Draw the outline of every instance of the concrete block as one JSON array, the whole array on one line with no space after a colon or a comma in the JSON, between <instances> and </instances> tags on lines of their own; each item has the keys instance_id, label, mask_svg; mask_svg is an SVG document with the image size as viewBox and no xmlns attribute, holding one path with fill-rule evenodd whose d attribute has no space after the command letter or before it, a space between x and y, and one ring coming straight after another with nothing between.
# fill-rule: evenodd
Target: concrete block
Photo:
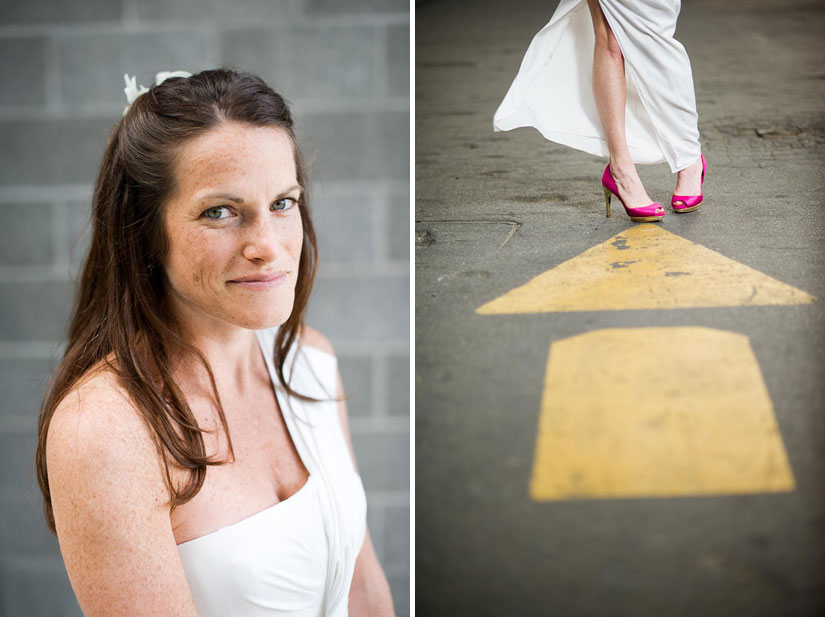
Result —
<instances>
[{"instance_id":1,"label":"concrete block","mask_svg":"<svg viewBox=\"0 0 825 617\"><path fill-rule=\"evenodd\" d=\"M367 517L367 521L371 539L379 562L383 564L383 546L384 508L368 502Z\"/></svg>"},{"instance_id":2,"label":"concrete block","mask_svg":"<svg viewBox=\"0 0 825 617\"><path fill-rule=\"evenodd\" d=\"M331 13L335 14L358 13L381 13L385 12L400 13L409 13L409 2L402 0L306 0L307 4L307 12L311 14L316 13Z\"/></svg>"},{"instance_id":3,"label":"concrete block","mask_svg":"<svg viewBox=\"0 0 825 617\"><path fill-rule=\"evenodd\" d=\"M340 340L355 341L408 340L410 319L409 302L409 276L371 275L347 277L325 278L318 279L309 304L308 321L323 332Z\"/></svg>"},{"instance_id":4,"label":"concrete block","mask_svg":"<svg viewBox=\"0 0 825 617\"><path fill-rule=\"evenodd\" d=\"M388 228L385 232L388 240L388 255L390 259L395 260L409 262L410 250L412 239L409 195L390 197L388 212L385 218L387 222Z\"/></svg>"},{"instance_id":5,"label":"concrete block","mask_svg":"<svg viewBox=\"0 0 825 617\"><path fill-rule=\"evenodd\" d=\"M209 19L231 21L239 18L267 20L276 23L282 19L299 15L302 11L303 0L279 0L275 3L271 0L234 0L230 2L223 0L201 0L197 2L190 0L141 0L137 5L138 16L142 19L155 20L170 19L193 19L200 20Z\"/></svg>"},{"instance_id":6,"label":"concrete block","mask_svg":"<svg viewBox=\"0 0 825 617\"><path fill-rule=\"evenodd\" d=\"M0 11L0 25L23 24L94 22L116 21L121 20L123 0L85 0L81 2L67 2L63 0L39 0L35 2L28 0L3 0L2 7Z\"/></svg>"},{"instance_id":7,"label":"concrete block","mask_svg":"<svg viewBox=\"0 0 825 617\"><path fill-rule=\"evenodd\" d=\"M6 497L23 497L27 495L34 495L39 492L34 467L34 461L36 446L36 436L35 427L30 431L0 432L0 492ZM36 427L36 418L32 424Z\"/></svg>"},{"instance_id":8,"label":"concrete block","mask_svg":"<svg viewBox=\"0 0 825 617\"><path fill-rule=\"evenodd\" d=\"M390 574L387 576L393 598L396 615L396 617L409 617L410 613L410 583L409 574Z\"/></svg>"},{"instance_id":9,"label":"concrete block","mask_svg":"<svg viewBox=\"0 0 825 617\"><path fill-rule=\"evenodd\" d=\"M310 166L311 177L319 181L396 179L406 181L409 177L409 113L392 111L351 113L312 113L302 114L296 109L298 140L309 159L315 157L315 163Z\"/></svg>"},{"instance_id":10,"label":"concrete block","mask_svg":"<svg viewBox=\"0 0 825 617\"><path fill-rule=\"evenodd\" d=\"M387 403L388 407L387 411L388 415L397 416L410 416L410 362L409 355L402 356L392 356L388 358L388 380L387 395L388 399Z\"/></svg>"},{"instance_id":11,"label":"concrete block","mask_svg":"<svg viewBox=\"0 0 825 617\"><path fill-rule=\"evenodd\" d=\"M76 118L70 119L33 121L0 122L0 141L4 146L0 151L0 186L22 185L41 185L94 183L106 144L106 139L114 125L115 119L88 119Z\"/></svg>"},{"instance_id":12,"label":"concrete block","mask_svg":"<svg viewBox=\"0 0 825 617\"><path fill-rule=\"evenodd\" d=\"M369 97L377 90L376 61L376 46L377 28L367 25L345 26L335 24L280 27L276 22L275 28L247 30L234 30L224 33L222 43L225 63L259 74L276 91L290 101L303 98L314 99L343 96L354 97Z\"/></svg>"},{"instance_id":13,"label":"concrete block","mask_svg":"<svg viewBox=\"0 0 825 617\"><path fill-rule=\"evenodd\" d=\"M409 443L409 431L397 432L376 431L367 433L356 433L351 435L361 477L367 491L403 491L409 489L409 460L410 456Z\"/></svg>"},{"instance_id":14,"label":"concrete block","mask_svg":"<svg viewBox=\"0 0 825 617\"><path fill-rule=\"evenodd\" d=\"M0 508L3 513L3 523L0 527L0 542L3 548L3 553L43 557L60 557L59 545L56 537L47 526L41 494L38 488L35 492L28 492L24 495L4 496L0 499Z\"/></svg>"},{"instance_id":15,"label":"concrete block","mask_svg":"<svg viewBox=\"0 0 825 617\"><path fill-rule=\"evenodd\" d=\"M347 356L338 354L338 362L345 395L352 395L346 402L348 415L352 417L362 417L371 415L372 409L372 386L373 382L372 359L370 358Z\"/></svg>"},{"instance_id":16,"label":"concrete block","mask_svg":"<svg viewBox=\"0 0 825 617\"><path fill-rule=\"evenodd\" d=\"M0 560L0 610L2 614L11 617L23 616L28 617L83 617L70 583L62 558L46 559L34 559L12 556L7 556Z\"/></svg>"},{"instance_id":17,"label":"concrete block","mask_svg":"<svg viewBox=\"0 0 825 617\"><path fill-rule=\"evenodd\" d=\"M68 324L74 292L73 284L62 281L46 281L42 282L10 282L0 283L0 341L38 341L49 342L63 340L67 334Z\"/></svg>"},{"instance_id":18,"label":"concrete block","mask_svg":"<svg viewBox=\"0 0 825 617\"><path fill-rule=\"evenodd\" d=\"M36 430L36 421L49 378L57 362L43 358L1 358L0 363L0 392L4 393L0 399L0 416L23 416L31 418L32 430Z\"/></svg>"},{"instance_id":19,"label":"concrete block","mask_svg":"<svg viewBox=\"0 0 825 617\"><path fill-rule=\"evenodd\" d=\"M3 37L3 51L0 55L0 106L37 106L44 105L46 101L45 92L45 39L41 37Z\"/></svg>"},{"instance_id":20,"label":"concrete block","mask_svg":"<svg viewBox=\"0 0 825 617\"><path fill-rule=\"evenodd\" d=\"M193 74L212 64L212 38L209 33L194 31L172 32L110 33L88 34L62 34L56 37L59 61L61 102L66 105L113 103L128 105L124 90L124 74L137 75L136 84L148 87L154 83L155 74L160 71L185 70Z\"/></svg>"},{"instance_id":21,"label":"concrete block","mask_svg":"<svg viewBox=\"0 0 825 617\"><path fill-rule=\"evenodd\" d=\"M6 266L29 265L43 265L52 263L54 259L52 225L53 211L49 204L38 203L28 204L8 204L0 205L0 216L3 222L0 226L0 265Z\"/></svg>"},{"instance_id":22,"label":"concrete block","mask_svg":"<svg viewBox=\"0 0 825 617\"><path fill-rule=\"evenodd\" d=\"M359 261L364 262L373 261L376 257L374 248L377 234L381 233L376 226L378 204L375 198L367 195L345 197L330 195L315 199L313 206L313 213L319 244L319 271L323 273L325 264L334 266L343 262Z\"/></svg>"},{"instance_id":23,"label":"concrete block","mask_svg":"<svg viewBox=\"0 0 825 617\"><path fill-rule=\"evenodd\" d=\"M389 96L409 97L410 63L410 56L409 52L410 40L409 36L410 32L409 24L389 26L386 32L387 42L387 88Z\"/></svg>"},{"instance_id":24,"label":"concrete block","mask_svg":"<svg viewBox=\"0 0 825 617\"><path fill-rule=\"evenodd\" d=\"M410 506L388 506L385 510L384 539L384 566L397 571L409 570L410 550Z\"/></svg>"},{"instance_id":25,"label":"concrete block","mask_svg":"<svg viewBox=\"0 0 825 617\"><path fill-rule=\"evenodd\" d=\"M65 209L66 233L64 240L68 253L60 262L67 261L76 266L80 265L88 252L91 239L93 226L91 219L91 203L77 202L70 202L60 206Z\"/></svg>"}]
</instances>

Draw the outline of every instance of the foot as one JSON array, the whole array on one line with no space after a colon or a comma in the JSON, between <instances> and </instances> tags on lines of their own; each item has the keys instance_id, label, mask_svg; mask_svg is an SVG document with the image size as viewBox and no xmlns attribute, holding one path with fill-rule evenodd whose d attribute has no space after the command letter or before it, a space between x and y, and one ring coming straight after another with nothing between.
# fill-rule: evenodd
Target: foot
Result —
<instances>
[{"instance_id":1,"label":"foot","mask_svg":"<svg viewBox=\"0 0 825 617\"><path fill-rule=\"evenodd\" d=\"M632 162L624 164L610 160L610 171L616 183L620 198L628 208L638 208L647 206L652 204L653 200L649 197L642 183L635 166Z\"/></svg>"},{"instance_id":2,"label":"foot","mask_svg":"<svg viewBox=\"0 0 825 617\"><path fill-rule=\"evenodd\" d=\"M691 196L702 194L701 185L702 166L701 155L692 165L678 172L677 183L674 191L674 195ZM677 200L672 203L676 206L683 206L684 204L681 200Z\"/></svg>"}]
</instances>

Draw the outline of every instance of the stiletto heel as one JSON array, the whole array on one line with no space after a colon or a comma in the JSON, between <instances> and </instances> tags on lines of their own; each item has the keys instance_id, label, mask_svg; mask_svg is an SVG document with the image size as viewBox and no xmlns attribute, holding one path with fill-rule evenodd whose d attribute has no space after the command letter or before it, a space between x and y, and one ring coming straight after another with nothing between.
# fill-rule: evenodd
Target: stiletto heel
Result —
<instances>
[{"instance_id":1,"label":"stiletto heel","mask_svg":"<svg viewBox=\"0 0 825 617\"><path fill-rule=\"evenodd\" d=\"M635 208L630 208L625 205L618 193L618 188L613 177L608 164L604 171L602 178L602 185L605 193L606 213L608 218L610 215L610 204L611 194L615 194L619 199L626 212L634 222L650 222L661 221L664 217L666 213L660 204L654 202L646 206Z\"/></svg>"},{"instance_id":2,"label":"stiletto heel","mask_svg":"<svg viewBox=\"0 0 825 617\"><path fill-rule=\"evenodd\" d=\"M608 219L611 215L610 205L611 193L608 188L603 186L605 196L606 216Z\"/></svg>"},{"instance_id":3,"label":"stiletto heel","mask_svg":"<svg viewBox=\"0 0 825 617\"><path fill-rule=\"evenodd\" d=\"M701 193L697 196L687 196L673 195L671 201L671 205L675 213L683 213L695 211L703 200L703 196ZM702 172L700 184L700 191L704 179L707 166L705 158L701 153L702 168ZM674 203L677 201L681 201L682 205L678 206Z\"/></svg>"}]
</instances>

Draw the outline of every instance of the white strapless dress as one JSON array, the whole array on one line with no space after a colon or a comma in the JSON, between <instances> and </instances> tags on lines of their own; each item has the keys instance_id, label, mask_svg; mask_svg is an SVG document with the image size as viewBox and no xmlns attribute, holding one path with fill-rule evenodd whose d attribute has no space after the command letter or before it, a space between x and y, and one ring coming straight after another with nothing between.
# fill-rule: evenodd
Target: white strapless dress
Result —
<instances>
[{"instance_id":1,"label":"white strapless dress","mask_svg":"<svg viewBox=\"0 0 825 617\"><path fill-rule=\"evenodd\" d=\"M692 165L701 155L693 79L689 58L682 44L673 38L681 5L680 0L599 0L603 13L624 55L627 91L625 120L628 148L634 162L638 164L668 163L673 173ZM494 117L494 131L507 131L518 127L533 126L547 139L602 157L610 156L592 90L593 51L595 40L591 16L586 0L561 0L548 24L535 35L525 55L517 75Z\"/></svg>"},{"instance_id":2,"label":"white strapless dress","mask_svg":"<svg viewBox=\"0 0 825 617\"><path fill-rule=\"evenodd\" d=\"M179 553L198 612L199 617L344 617L348 615L348 599L355 563L365 536L367 503L363 484L354 466L339 419L337 401L308 403L287 395L277 378L273 358L276 327L256 332L287 428L298 452L310 475L304 486L287 499L236 523L178 545ZM318 398L335 397L337 384L337 361L334 356L315 348L303 346L299 354L294 344L285 361L285 375L293 390Z\"/></svg>"}]
</instances>

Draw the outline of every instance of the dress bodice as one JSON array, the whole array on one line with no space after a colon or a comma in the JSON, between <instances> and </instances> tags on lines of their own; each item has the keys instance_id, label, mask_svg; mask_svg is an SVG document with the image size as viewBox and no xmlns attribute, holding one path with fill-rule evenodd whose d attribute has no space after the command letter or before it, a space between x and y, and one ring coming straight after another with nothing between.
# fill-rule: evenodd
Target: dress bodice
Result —
<instances>
[{"instance_id":1,"label":"dress bodice","mask_svg":"<svg viewBox=\"0 0 825 617\"><path fill-rule=\"evenodd\" d=\"M306 402L287 394L278 380L274 364L275 328L255 331L285 423L299 455L310 474L304 486L288 498L238 522L178 545L179 553L200 617L271 617L277 615L296 617L345 617L348 613L348 597L355 563L366 533L366 498L362 482L353 464L339 418L337 401ZM287 355L284 367L285 377L294 391L321 399L330 399L336 395L337 361L335 356L318 349L304 346L298 351L296 342Z\"/></svg>"}]
</instances>

